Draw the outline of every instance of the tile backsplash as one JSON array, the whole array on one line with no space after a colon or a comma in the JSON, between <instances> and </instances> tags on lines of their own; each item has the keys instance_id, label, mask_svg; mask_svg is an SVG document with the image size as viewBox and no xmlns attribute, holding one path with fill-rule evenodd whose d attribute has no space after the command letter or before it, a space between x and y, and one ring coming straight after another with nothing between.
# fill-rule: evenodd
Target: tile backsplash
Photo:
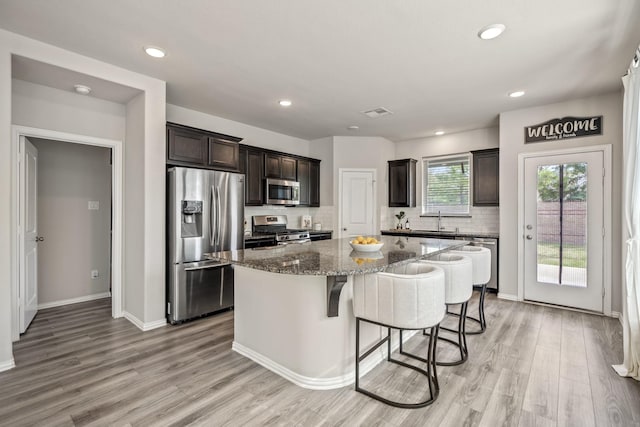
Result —
<instances>
[{"instance_id":1,"label":"tile backsplash","mask_svg":"<svg viewBox=\"0 0 640 427\"><path fill-rule=\"evenodd\" d=\"M456 217L442 216L441 225L446 230L452 231L457 228L462 232L499 233L499 207L475 207L471 206L469 217ZM402 211L406 212L403 224L408 218L409 222L409 228L413 229L432 230L436 230L438 221L437 217L421 217L421 207L414 208L390 208L382 209L380 217L381 229L395 229L398 222L394 215Z\"/></svg>"},{"instance_id":2,"label":"tile backsplash","mask_svg":"<svg viewBox=\"0 0 640 427\"><path fill-rule=\"evenodd\" d=\"M310 215L312 219L312 224L320 223L322 230L335 230L335 226L333 222L334 213L333 206L323 206L318 208L296 207L287 207L271 205L265 205L257 207L251 206L246 206L244 212L246 224L245 231L251 231L251 217L255 215L287 215L288 228L302 228L302 217L305 215Z\"/></svg>"}]
</instances>

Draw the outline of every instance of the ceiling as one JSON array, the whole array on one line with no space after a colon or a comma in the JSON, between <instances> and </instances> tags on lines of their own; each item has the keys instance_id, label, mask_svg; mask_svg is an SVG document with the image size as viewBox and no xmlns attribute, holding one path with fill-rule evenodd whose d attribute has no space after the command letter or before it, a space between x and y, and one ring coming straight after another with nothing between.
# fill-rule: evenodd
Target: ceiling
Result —
<instances>
[{"instance_id":1,"label":"ceiling","mask_svg":"<svg viewBox=\"0 0 640 427\"><path fill-rule=\"evenodd\" d=\"M284 0L191 0L187 1L151 0L0 0L0 27L44 42L167 81L167 102L308 140L334 135L381 136L394 141L430 136L438 129L450 133L496 125L500 112L620 90L621 80L640 41L640 0L451 0L444 2L417 0L330 0L316 1ZM479 40L478 29L499 22L508 27L502 36L490 41ZM168 53L164 59L149 58L142 50L147 45L162 46ZM395 113L372 120L360 112L382 106ZM523 98L511 99L506 94L519 88L527 92ZM285 98L293 100L291 108L279 107L278 100ZM360 126L358 131L346 130L351 125Z\"/></svg>"}]
</instances>

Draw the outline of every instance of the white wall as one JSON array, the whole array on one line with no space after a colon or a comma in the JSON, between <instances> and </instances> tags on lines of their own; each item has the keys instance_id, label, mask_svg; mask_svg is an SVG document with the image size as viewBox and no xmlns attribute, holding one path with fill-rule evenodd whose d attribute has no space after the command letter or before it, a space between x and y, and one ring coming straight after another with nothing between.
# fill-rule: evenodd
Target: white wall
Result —
<instances>
[{"instance_id":1,"label":"white wall","mask_svg":"<svg viewBox=\"0 0 640 427\"><path fill-rule=\"evenodd\" d=\"M123 140L125 133L125 122L126 110L124 105L45 86L19 80L12 79L12 124L83 135L87 135L116 140Z\"/></svg>"},{"instance_id":2,"label":"white wall","mask_svg":"<svg viewBox=\"0 0 640 427\"><path fill-rule=\"evenodd\" d=\"M127 104L127 112L126 131L127 139L124 145L124 164L125 170L136 170L136 179L127 179L127 184L124 196L124 204L129 212L126 216L124 223L124 244L125 248L124 277L125 283L131 283L144 284L145 277L144 268L139 268L145 264L145 244L143 237L145 211L144 194L145 189L144 174L144 144L128 143L132 141L138 141L144 139L144 128L141 124L144 119L144 95L140 94ZM132 316L140 321L145 318L144 300L145 290L144 286L125 286L124 293L124 308L127 316Z\"/></svg>"},{"instance_id":3,"label":"white wall","mask_svg":"<svg viewBox=\"0 0 640 427\"><path fill-rule=\"evenodd\" d=\"M165 229L164 225L165 197L165 82L0 29L0 357L0 371L13 366L12 350L13 284L17 282L17 253L11 249L17 246L13 215L16 201L13 192L16 182L12 181L15 174L13 159L17 157L11 138L12 79L11 55L17 55L140 90L144 95L143 114L135 116L144 123L139 123L143 131L130 138L125 129L125 144L141 144L144 148L143 164L125 166L123 187L126 193L129 183L144 182L144 210L135 210L130 206L124 205L124 222L135 216L143 215L142 228L134 230L128 229L141 243L144 248L144 261L142 265L132 263L126 258L133 253L126 248L123 262L127 268L142 272L142 282L125 282L123 286L143 287L144 295L142 303L144 316L137 325L146 329L164 324L165 276ZM83 132L74 127L56 130L72 133ZM69 112L67 124L75 120ZM46 122L45 126L58 126L54 123ZM52 105L46 98L42 103ZM93 123L99 128L100 122ZM104 136L99 133L91 136ZM81 126L79 122L72 126Z\"/></svg>"},{"instance_id":4,"label":"white wall","mask_svg":"<svg viewBox=\"0 0 640 427\"><path fill-rule=\"evenodd\" d=\"M611 144L613 149L613 168L608 172L612 174L612 213L613 221L611 233L612 239L612 310L621 312L621 281L619 260L621 259L621 216L622 166L622 92L615 93L502 113L500 119L500 292L514 296L518 294L518 265L514 260L515 253L519 255L519 236L523 234L518 229L518 154L606 144ZM596 116L603 115L603 135L558 141L524 144L524 127L544 122L550 119L568 116Z\"/></svg>"},{"instance_id":5,"label":"white wall","mask_svg":"<svg viewBox=\"0 0 640 427\"><path fill-rule=\"evenodd\" d=\"M47 305L107 293L110 289L111 176L110 150L106 148L48 140L28 138L38 150L38 167L37 171L38 193L38 235L46 239L38 245L38 305ZM98 201L99 210L88 210L88 201ZM91 279L90 272L95 269L99 271L99 278Z\"/></svg>"}]
</instances>

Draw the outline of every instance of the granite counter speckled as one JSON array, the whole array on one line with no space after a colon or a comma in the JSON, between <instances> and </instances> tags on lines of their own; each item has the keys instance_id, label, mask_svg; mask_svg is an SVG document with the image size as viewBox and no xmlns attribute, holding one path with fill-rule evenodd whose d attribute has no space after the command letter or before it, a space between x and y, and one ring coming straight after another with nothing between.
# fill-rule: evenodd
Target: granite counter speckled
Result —
<instances>
[{"instance_id":1,"label":"granite counter speckled","mask_svg":"<svg viewBox=\"0 0 640 427\"><path fill-rule=\"evenodd\" d=\"M466 245L467 241L445 239L396 236L376 236L384 245L380 251L371 253L354 251L349 244L350 238L326 240L300 244L291 244L284 246L220 252L207 254L207 258L226 261L246 267L275 273L301 275L336 276L344 276L358 274L373 273L386 270L389 266L426 258L447 250Z\"/></svg>"}]
</instances>

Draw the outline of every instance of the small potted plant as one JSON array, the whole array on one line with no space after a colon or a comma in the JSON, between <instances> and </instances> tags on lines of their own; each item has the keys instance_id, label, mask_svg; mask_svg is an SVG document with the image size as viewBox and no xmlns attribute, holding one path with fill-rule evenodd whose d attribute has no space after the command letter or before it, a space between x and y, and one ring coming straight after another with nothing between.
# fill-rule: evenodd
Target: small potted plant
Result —
<instances>
[{"instance_id":1,"label":"small potted plant","mask_svg":"<svg viewBox=\"0 0 640 427\"><path fill-rule=\"evenodd\" d=\"M400 211L397 215L396 213L395 216L397 219L398 220L397 229L402 229L402 220L405 216L405 212L404 211Z\"/></svg>"}]
</instances>

